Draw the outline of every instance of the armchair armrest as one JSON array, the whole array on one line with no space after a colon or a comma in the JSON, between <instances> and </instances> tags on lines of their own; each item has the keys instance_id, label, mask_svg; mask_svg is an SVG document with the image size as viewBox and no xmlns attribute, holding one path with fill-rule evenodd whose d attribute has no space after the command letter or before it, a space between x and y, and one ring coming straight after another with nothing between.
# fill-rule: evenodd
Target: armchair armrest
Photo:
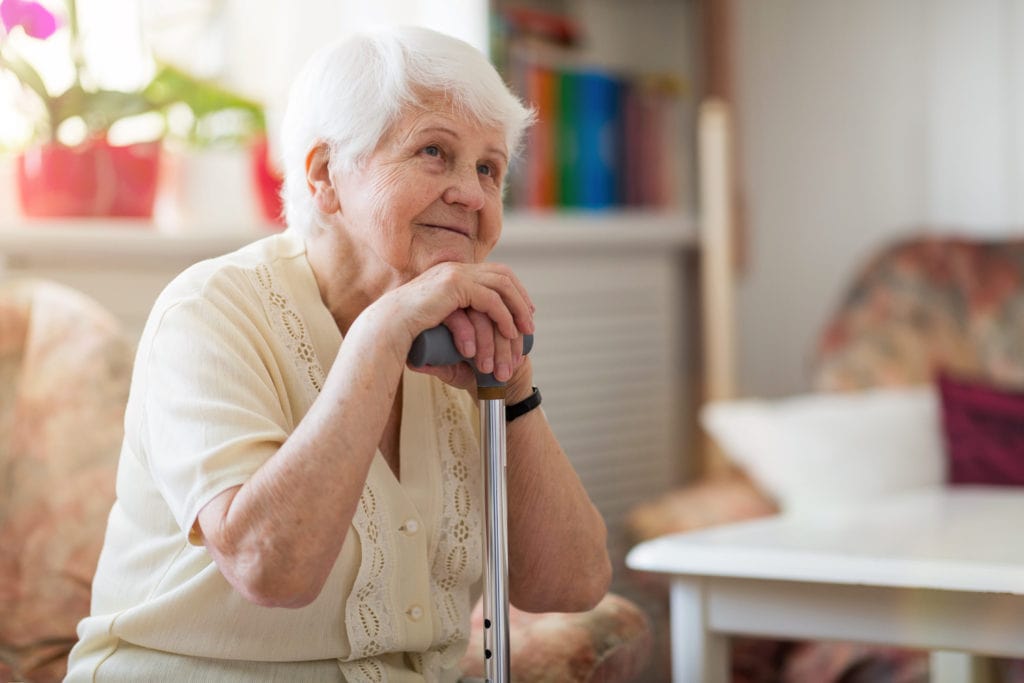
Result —
<instances>
[{"instance_id":1,"label":"armchair armrest","mask_svg":"<svg viewBox=\"0 0 1024 683\"><path fill-rule=\"evenodd\" d=\"M649 617L628 598L609 592L593 610L580 613L528 613L510 607L510 651L512 683L622 683L637 681L649 663L652 646L652 633ZM480 678L484 675L482 603L478 602L473 613L469 647L460 665L466 677Z\"/></svg>"},{"instance_id":2,"label":"armchair armrest","mask_svg":"<svg viewBox=\"0 0 1024 683\"><path fill-rule=\"evenodd\" d=\"M778 512L778 505L755 487L745 474L737 472L728 475L699 481L669 492L652 501L638 505L627 516L626 527L632 545L664 535L692 530L769 515Z\"/></svg>"}]
</instances>

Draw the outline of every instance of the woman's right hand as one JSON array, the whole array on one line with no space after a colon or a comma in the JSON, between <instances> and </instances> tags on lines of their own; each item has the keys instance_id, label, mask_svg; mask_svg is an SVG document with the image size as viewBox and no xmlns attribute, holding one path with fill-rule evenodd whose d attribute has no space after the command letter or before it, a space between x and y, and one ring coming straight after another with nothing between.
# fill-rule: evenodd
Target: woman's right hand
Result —
<instances>
[{"instance_id":1,"label":"woman's right hand","mask_svg":"<svg viewBox=\"0 0 1024 683\"><path fill-rule=\"evenodd\" d=\"M385 339L404 360L415 337L424 330L443 324L449 328L457 348L464 357L473 358L477 371L494 374L498 380L507 381L522 361L522 335L534 333L533 313L535 308L521 280L505 265L493 263L470 264L447 262L432 267L416 278L384 295L363 312L387 330ZM450 383L467 389L475 385L475 376L466 365L447 370L426 370Z\"/></svg>"}]
</instances>

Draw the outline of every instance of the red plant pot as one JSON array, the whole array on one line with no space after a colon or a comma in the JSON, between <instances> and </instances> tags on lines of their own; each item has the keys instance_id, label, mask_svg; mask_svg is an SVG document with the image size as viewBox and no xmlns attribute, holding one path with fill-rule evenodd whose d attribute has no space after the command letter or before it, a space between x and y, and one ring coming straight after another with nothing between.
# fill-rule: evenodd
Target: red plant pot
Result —
<instances>
[{"instance_id":1,"label":"red plant pot","mask_svg":"<svg viewBox=\"0 0 1024 683\"><path fill-rule=\"evenodd\" d=\"M157 185L161 143L157 141L117 147L112 146L104 139L92 139L74 148L50 143L27 150L18 158L17 171L19 197L24 215L31 217L75 217L106 216L151 218Z\"/></svg>"},{"instance_id":2,"label":"red plant pot","mask_svg":"<svg viewBox=\"0 0 1024 683\"><path fill-rule=\"evenodd\" d=\"M264 218L273 224L283 227L285 223L283 216L283 205L281 194L283 179L280 173L272 166L269 156L269 146L266 137L259 137L251 146L253 177Z\"/></svg>"}]
</instances>

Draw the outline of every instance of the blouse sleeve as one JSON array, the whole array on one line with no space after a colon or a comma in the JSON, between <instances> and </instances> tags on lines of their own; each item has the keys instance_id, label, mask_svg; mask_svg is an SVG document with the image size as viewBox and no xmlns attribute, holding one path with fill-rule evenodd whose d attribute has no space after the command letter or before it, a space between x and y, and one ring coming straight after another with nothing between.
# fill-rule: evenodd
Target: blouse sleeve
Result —
<instances>
[{"instance_id":1,"label":"blouse sleeve","mask_svg":"<svg viewBox=\"0 0 1024 683\"><path fill-rule=\"evenodd\" d=\"M264 462L274 455L291 430L286 399L257 311L226 299L194 297L181 300L164 310L148 339L148 347L139 356L143 376L138 451L182 531L188 535L202 507L220 492L245 482Z\"/></svg>"}]
</instances>

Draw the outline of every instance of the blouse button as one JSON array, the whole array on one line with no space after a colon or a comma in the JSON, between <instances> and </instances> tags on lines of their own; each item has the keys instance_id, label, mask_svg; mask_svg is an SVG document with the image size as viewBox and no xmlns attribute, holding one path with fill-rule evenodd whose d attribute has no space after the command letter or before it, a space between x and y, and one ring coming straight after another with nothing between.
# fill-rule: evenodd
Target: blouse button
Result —
<instances>
[{"instance_id":1,"label":"blouse button","mask_svg":"<svg viewBox=\"0 0 1024 683\"><path fill-rule=\"evenodd\" d=\"M407 610L407 614L410 620L414 622L418 622L424 616L424 612L422 608L418 605L413 605Z\"/></svg>"},{"instance_id":2,"label":"blouse button","mask_svg":"<svg viewBox=\"0 0 1024 683\"><path fill-rule=\"evenodd\" d=\"M417 520L413 519L407 519L401 528L407 535L413 535L417 533L419 528L419 524Z\"/></svg>"}]
</instances>

